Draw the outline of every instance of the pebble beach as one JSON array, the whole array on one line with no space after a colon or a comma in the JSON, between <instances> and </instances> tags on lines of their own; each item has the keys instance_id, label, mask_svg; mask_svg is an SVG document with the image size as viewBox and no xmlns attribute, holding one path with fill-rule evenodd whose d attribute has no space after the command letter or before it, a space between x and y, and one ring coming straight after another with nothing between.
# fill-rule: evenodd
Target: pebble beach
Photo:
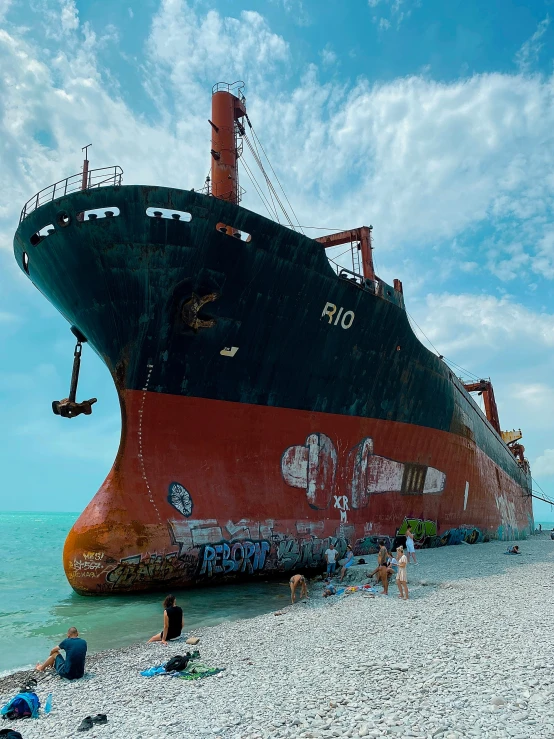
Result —
<instances>
[{"instance_id":1,"label":"pebble beach","mask_svg":"<svg viewBox=\"0 0 554 739\"><path fill-rule=\"evenodd\" d=\"M73 683L49 673L31 673L40 680L36 691L43 705L49 692L53 694L51 714L8 724L26 739L41 739L86 736L90 739L146 739L219 737L223 739L260 739L270 737L409 737L421 739L476 737L521 739L554 737L554 631L552 583L554 544L547 532L519 543L522 556L506 556L507 541L418 551L418 565L408 565L410 601L399 600L394 583L387 596L358 593L323 599L321 582L309 582L309 600L250 619L221 624L185 634L201 637L197 647L188 647L182 642L143 644L99 653L88 658L85 677ZM189 649L199 649L203 665L225 669L217 675L191 682L164 675L146 678L139 673ZM16 673L0 680L1 705L16 694L29 673ZM100 713L108 715L108 723L79 734L76 730L83 718ZM369 564L351 569L350 582L362 582L377 558L367 557Z\"/></svg>"}]
</instances>

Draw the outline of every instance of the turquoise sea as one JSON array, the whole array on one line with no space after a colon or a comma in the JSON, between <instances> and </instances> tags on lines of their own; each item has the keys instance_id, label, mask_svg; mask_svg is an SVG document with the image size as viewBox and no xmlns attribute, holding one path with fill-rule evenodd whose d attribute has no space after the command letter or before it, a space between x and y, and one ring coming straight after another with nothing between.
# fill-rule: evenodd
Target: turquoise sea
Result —
<instances>
[{"instance_id":1,"label":"turquoise sea","mask_svg":"<svg viewBox=\"0 0 554 739\"><path fill-rule=\"evenodd\" d=\"M163 611L161 603L165 593L90 597L78 596L68 584L62 567L62 550L66 535L77 517L78 513L0 513L0 674L32 665L48 656L49 650L61 640L70 626L75 625L89 644L89 652L127 645L146 639L161 630ZM289 601L288 581L286 585L275 583L256 583L180 591L173 591L185 613L185 629L253 616L274 610Z\"/></svg>"}]
</instances>

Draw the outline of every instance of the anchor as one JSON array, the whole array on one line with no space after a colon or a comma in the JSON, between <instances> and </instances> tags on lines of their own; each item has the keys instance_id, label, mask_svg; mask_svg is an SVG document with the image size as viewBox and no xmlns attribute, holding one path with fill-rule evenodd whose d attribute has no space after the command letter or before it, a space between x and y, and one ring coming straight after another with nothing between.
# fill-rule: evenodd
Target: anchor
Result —
<instances>
[{"instance_id":1,"label":"anchor","mask_svg":"<svg viewBox=\"0 0 554 739\"><path fill-rule=\"evenodd\" d=\"M201 297L193 292L191 298L184 303L181 310L182 320L196 332L202 328L212 328L216 323L216 319L203 319L198 316L198 313L205 304L216 300L220 297L218 293L211 293Z\"/></svg>"},{"instance_id":2,"label":"anchor","mask_svg":"<svg viewBox=\"0 0 554 739\"><path fill-rule=\"evenodd\" d=\"M68 418L72 418L81 414L90 415L92 412L92 405L98 401L94 398L80 402L76 402L76 396L82 349L82 344L87 342L86 338L74 325L70 329L77 339L77 341L74 352L74 358L69 397L61 400L52 402L52 409L54 414Z\"/></svg>"}]
</instances>

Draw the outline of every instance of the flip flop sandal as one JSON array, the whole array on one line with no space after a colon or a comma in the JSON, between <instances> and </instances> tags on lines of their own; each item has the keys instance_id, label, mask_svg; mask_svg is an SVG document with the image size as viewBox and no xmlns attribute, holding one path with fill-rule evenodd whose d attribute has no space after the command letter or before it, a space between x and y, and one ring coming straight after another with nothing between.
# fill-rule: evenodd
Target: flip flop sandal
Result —
<instances>
[{"instance_id":1,"label":"flip flop sandal","mask_svg":"<svg viewBox=\"0 0 554 739\"><path fill-rule=\"evenodd\" d=\"M80 725L77 729L77 731L81 732L89 730L93 728L94 724L92 719L89 715L82 720L82 721Z\"/></svg>"},{"instance_id":2,"label":"flip flop sandal","mask_svg":"<svg viewBox=\"0 0 554 739\"><path fill-rule=\"evenodd\" d=\"M107 715L103 714L97 714L96 716L92 718L93 723L96 724L102 725L107 723L108 722Z\"/></svg>"}]
</instances>

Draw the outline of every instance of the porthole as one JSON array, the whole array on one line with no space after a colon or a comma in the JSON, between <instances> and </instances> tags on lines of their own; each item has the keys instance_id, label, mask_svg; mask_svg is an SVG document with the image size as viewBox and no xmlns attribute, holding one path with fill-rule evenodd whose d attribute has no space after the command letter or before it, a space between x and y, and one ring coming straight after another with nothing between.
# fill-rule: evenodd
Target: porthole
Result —
<instances>
[{"instance_id":1,"label":"porthole","mask_svg":"<svg viewBox=\"0 0 554 739\"><path fill-rule=\"evenodd\" d=\"M27 252L23 252L22 257L22 263L25 273L29 275L29 258Z\"/></svg>"},{"instance_id":2,"label":"porthole","mask_svg":"<svg viewBox=\"0 0 554 739\"><path fill-rule=\"evenodd\" d=\"M71 222L71 216L65 211L60 211L56 217L56 224L62 228L69 226Z\"/></svg>"}]
</instances>

